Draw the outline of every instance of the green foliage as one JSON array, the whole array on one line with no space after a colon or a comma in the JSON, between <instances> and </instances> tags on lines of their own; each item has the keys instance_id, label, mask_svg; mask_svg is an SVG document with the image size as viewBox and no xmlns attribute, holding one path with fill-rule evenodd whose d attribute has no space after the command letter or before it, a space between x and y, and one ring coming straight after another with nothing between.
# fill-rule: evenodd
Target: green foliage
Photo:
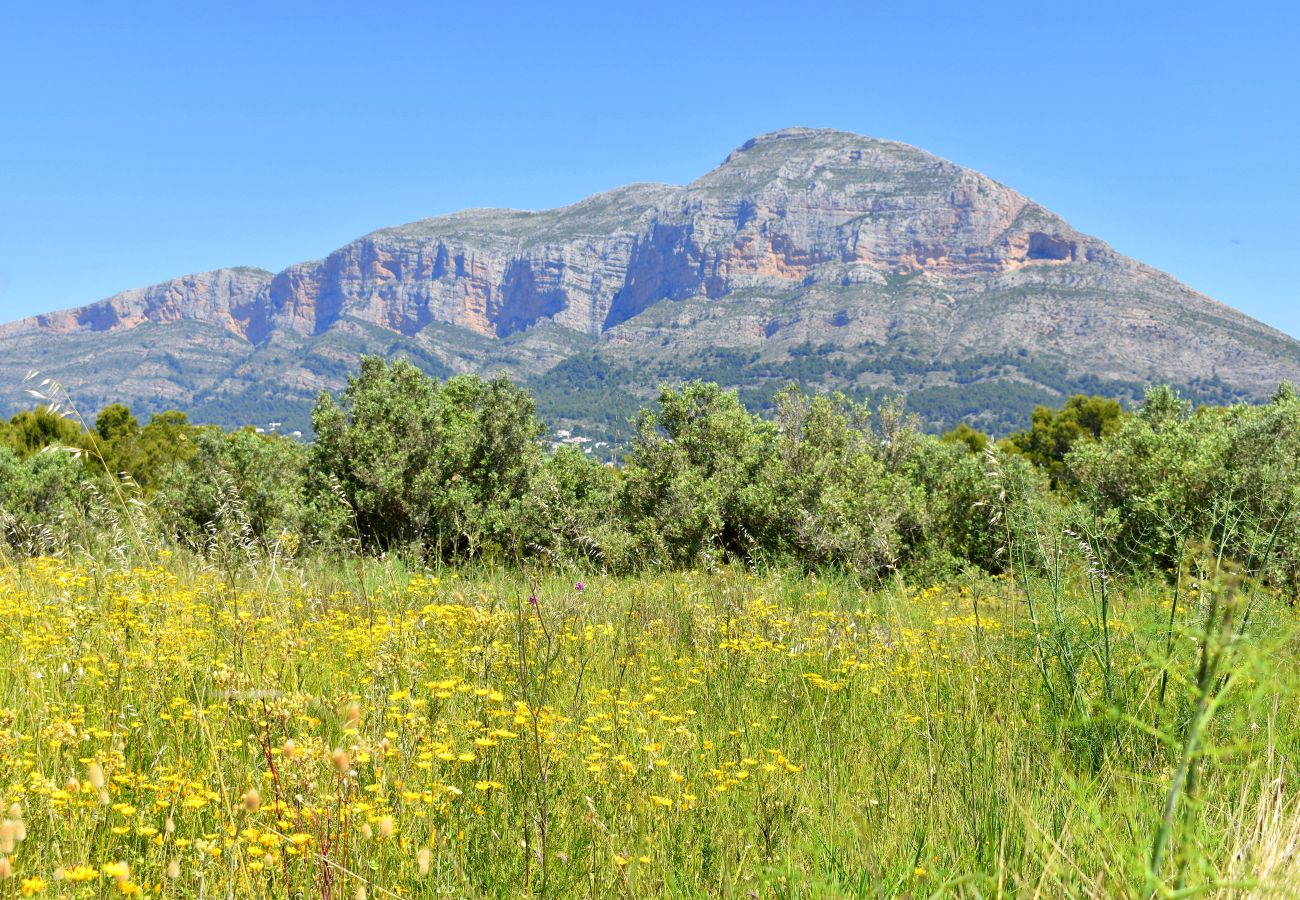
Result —
<instances>
[{"instance_id":1,"label":"green foliage","mask_svg":"<svg viewBox=\"0 0 1300 900\"><path fill-rule=\"evenodd\" d=\"M45 406L39 406L34 409L20 412L11 418L4 434L4 439L8 446L25 455L36 453L48 447L55 446L78 448L84 446L85 437L80 427L73 421L55 413Z\"/></svg>"},{"instance_id":2,"label":"green foliage","mask_svg":"<svg viewBox=\"0 0 1300 900\"><path fill-rule=\"evenodd\" d=\"M960 444L965 446L971 453L982 454L989 445L991 440L989 436L983 432L975 429L965 422L960 422L956 428L944 434L941 439L946 443Z\"/></svg>"},{"instance_id":3,"label":"green foliage","mask_svg":"<svg viewBox=\"0 0 1300 900\"><path fill-rule=\"evenodd\" d=\"M85 474L83 466L71 453L53 450L21 456L10 448L0 446L0 532L10 547L27 552L42 552L58 544L58 531L68 531L70 520L86 500L83 485Z\"/></svg>"},{"instance_id":4,"label":"green foliage","mask_svg":"<svg viewBox=\"0 0 1300 900\"><path fill-rule=\"evenodd\" d=\"M1099 565L1137 572L1178 568L1189 547L1212 546L1263 583L1300 588L1300 483L1293 475L1300 449L1300 397L1284 384L1269 405L1196 408L1169 387L1152 389L1131 416L1114 400L1076 394L1057 411L1040 405L1028 428L999 443L966 422L939 438L924 434L921 420L887 399L875 410L845 394L809 394L791 386L766 396L763 415L753 413L739 392L701 381L661 389L657 404L640 412L624 467L605 466L572 446L547 454L531 395L506 380L459 376L440 382L411 362L366 358L337 400L325 393L314 408L315 444L191 423L180 411L157 413L143 427L129 408L116 403L100 411L90 432L41 406L1 424L0 504L11 544L36 551L36 540L78 511L88 535L112 508L155 511L167 534L195 549L209 549L224 539L263 549L411 549L438 559L496 558L615 572L647 568L713 567L730 561L846 571L875 580L899 569L912 578L972 568L1001 573L1024 522L1048 523L1087 542ZM631 382L593 357L585 376L593 389L617 391ZM1040 534L1017 549L1024 564L1049 565L1054 543ZM701 356L701 365L759 365L753 356L720 350ZM839 352L829 345L796 346L791 358L806 366Z\"/></svg>"},{"instance_id":5,"label":"green foliage","mask_svg":"<svg viewBox=\"0 0 1300 900\"><path fill-rule=\"evenodd\" d=\"M1002 452L990 444L981 453L972 453L964 441L927 438L919 444L911 468L911 476L923 489L927 533L918 554L928 557L927 562L942 564L946 557L952 567L971 565L993 574L1006 570L1007 508L1042 510L1046 485L1040 482L1042 477L1021 455Z\"/></svg>"},{"instance_id":6,"label":"green foliage","mask_svg":"<svg viewBox=\"0 0 1300 900\"><path fill-rule=\"evenodd\" d=\"M1151 390L1145 403L1108 441L1080 446L1065 459L1070 480L1085 508L1102 522L1114 556L1134 569L1177 566L1188 546L1209 545L1222 557L1235 559L1255 573L1294 587L1300 583L1300 482L1295 477L1295 462L1300 456L1300 401L1291 390L1280 389L1272 403L1256 407L1202 408L1194 412L1169 389Z\"/></svg>"},{"instance_id":7,"label":"green foliage","mask_svg":"<svg viewBox=\"0 0 1300 900\"><path fill-rule=\"evenodd\" d=\"M520 515L525 553L553 565L578 565L616 571L628 568L631 554L631 538L619 519L617 505L619 474L612 466L602 464L576 448L565 445L543 459L534 476L527 496L521 506Z\"/></svg>"},{"instance_id":8,"label":"green foliage","mask_svg":"<svg viewBox=\"0 0 1300 900\"><path fill-rule=\"evenodd\" d=\"M870 412L841 395L808 395L791 388L775 397L778 435L763 485L776 550L809 566L831 565L870 574L880 574L895 568L922 535L922 493L918 485L890 461L905 458L882 451L885 446L869 428Z\"/></svg>"},{"instance_id":9,"label":"green foliage","mask_svg":"<svg viewBox=\"0 0 1300 900\"><path fill-rule=\"evenodd\" d=\"M641 546L641 557L675 566L695 564L718 552L746 557L764 545L771 512L761 481L764 466L771 457L775 428L750 416L735 394L712 384L693 382L678 389L664 388L659 395L659 410L643 410L636 423L636 435L621 489L621 505L629 526Z\"/></svg>"},{"instance_id":10,"label":"green foliage","mask_svg":"<svg viewBox=\"0 0 1300 900\"><path fill-rule=\"evenodd\" d=\"M95 423L95 430L101 440L107 443L111 443L137 436L140 428L138 421L127 406L116 402L104 408L97 417Z\"/></svg>"},{"instance_id":11,"label":"green foliage","mask_svg":"<svg viewBox=\"0 0 1300 900\"><path fill-rule=\"evenodd\" d=\"M924 553L928 524L924 486L914 475L921 446L936 442L919 434L913 422L887 407L874 423L867 409L841 395L808 395L792 387L774 397L775 421L762 420L746 412L735 393L695 381L678 389L665 388L659 397L659 411L644 411L620 490L621 509L642 559L674 566L709 564L728 557L753 562L793 561L808 568L833 567L877 577Z\"/></svg>"},{"instance_id":12,"label":"green foliage","mask_svg":"<svg viewBox=\"0 0 1300 900\"><path fill-rule=\"evenodd\" d=\"M1076 445L1085 440L1096 442L1118 430L1123 420L1123 409L1117 401L1100 397L1076 395L1070 398L1059 412L1043 405L1033 411L1030 429L1009 436L1005 443L1007 449L1020 453L1050 474L1054 487L1065 472L1065 457Z\"/></svg>"},{"instance_id":13,"label":"green foliage","mask_svg":"<svg viewBox=\"0 0 1300 900\"><path fill-rule=\"evenodd\" d=\"M187 432L189 454L175 461L161 478L160 499L173 533L192 546L201 546L218 532L237 533L265 544L273 538L295 548L307 524L303 495L307 449L302 445L283 437L257 434L250 427L228 433L211 426Z\"/></svg>"},{"instance_id":14,"label":"green foliage","mask_svg":"<svg viewBox=\"0 0 1300 900\"><path fill-rule=\"evenodd\" d=\"M493 546L500 552L518 552L515 510L526 493L541 456L542 423L536 418L532 397L502 377L487 382L475 376L457 376L445 382L435 381L409 362L366 357L357 376L351 378L338 401L323 393L312 415L317 438L311 454L315 495L324 503L335 490L351 512L359 538L370 547L393 547L415 542L434 554L476 556Z\"/></svg>"}]
</instances>

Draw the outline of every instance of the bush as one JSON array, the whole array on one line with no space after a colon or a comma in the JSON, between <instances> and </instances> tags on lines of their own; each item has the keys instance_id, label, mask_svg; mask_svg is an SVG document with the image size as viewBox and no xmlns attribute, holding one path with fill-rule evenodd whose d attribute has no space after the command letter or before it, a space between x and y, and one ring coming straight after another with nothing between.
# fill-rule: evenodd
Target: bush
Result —
<instances>
[{"instance_id":1,"label":"bush","mask_svg":"<svg viewBox=\"0 0 1300 900\"><path fill-rule=\"evenodd\" d=\"M44 552L62 544L68 533L70 521L80 512L87 496L83 483L86 479L84 467L71 453L51 450L22 457L9 447L0 447L0 529L8 546L24 553Z\"/></svg>"},{"instance_id":2,"label":"bush","mask_svg":"<svg viewBox=\"0 0 1300 900\"><path fill-rule=\"evenodd\" d=\"M523 553L557 565L591 565L611 572L630 568L631 538L617 513L619 476L616 470L600 463L574 447L562 446L543 460L534 477L527 496L521 506L521 521L524 538Z\"/></svg>"},{"instance_id":3,"label":"bush","mask_svg":"<svg viewBox=\"0 0 1300 900\"><path fill-rule=\"evenodd\" d=\"M875 575L895 569L921 532L922 492L900 464L907 454L894 458L904 442L884 443L869 428L870 412L839 394L812 396L790 388L775 397L777 436L773 457L765 472L764 494L773 511L770 529L779 537L775 549L809 567L829 565Z\"/></svg>"},{"instance_id":4,"label":"bush","mask_svg":"<svg viewBox=\"0 0 1300 900\"><path fill-rule=\"evenodd\" d=\"M695 382L661 392L658 412L643 411L619 494L620 508L643 561L685 567L728 557L750 562L792 560L807 567L830 566L876 576L894 569L924 537L923 492L909 470L920 437L912 423L886 410L873 431L868 410L841 395L811 396L791 388L775 396L775 422L760 420L746 411L735 394L712 384Z\"/></svg>"},{"instance_id":5,"label":"bush","mask_svg":"<svg viewBox=\"0 0 1300 900\"><path fill-rule=\"evenodd\" d=\"M303 492L307 451L304 446L281 436L256 434L250 427L227 433L216 427L197 429L191 437L192 453L187 460L175 463L162 477L160 500L173 534L192 545L200 545L219 532L240 535L265 545L272 538L296 548L307 524Z\"/></svg>"},{"instance_id":6,"label":"bush","mask_svg":"<svg viewBox=\"0 0 1300 900\"><path fill-rule=\"evenodd\" d=\"M638 559L674 566L689 566L724 554L748 559L771 544L773 508L761 479L771 456L775 429L747 413L734 391L726 391L715 384L692 382L678 389L661 389L658 410L643 410L636 423L636 434L620 490L620 509L638 546Z\"/></svg>"},{"instance_id":7,"label":"bush","mask_svg":"<svg viewBox=\"0 0 1300 900\"><path fill-rule=\"evenodd\" d=\"M1271 405L1200 409L1194 413L1166 387L1151 391L1140 409L1109 441L1080 447L1067 457L1066 466L1081 502L1104 522L1112 553L1129 568L1175 567L1188 546L1204 543L1262 575L1295 586L1300 580L1300 483L1295 478L1295 460L1300 457L1300 400L1290 388L1280 390Z\"/></svg>"},{"instance_id":8,"label":"bush","mask_svg":"<svg viewBox=\"0 0 1300 900\"><path fill-rule=\"evenodd\" d=\"M1053 489L1066 472L1065 459L1072 449L1082 443L1099 441L1119 430L1123 421L1123 410L1117 401L1100 397L1076 395L1068 399L1062 409L1056 412L1046 406L1039 406L1033 411L1030 429L1010 436L1004 443L1004 449L1022 454L1030 461L1049 473Z\"/></svg>"},{"instance_id":9,"label":"bush","mask_svg":"<svg viewBox=\"0 0 1300 900\"><path fill-rule=\"evenodd\" d=\"M442 384L408 362L367 357L338 400L322 393L312 414L317 437L311 455L313 501L324 507L336 494L351 511L358 535L365 545L385 549L415 542L437 556L477 556L486 551L518 553L520 536L515 516L540 461L543 426L536 417L532 397L503 377L488 381L475 376L457 376Z\"/></svg>"}]
</instances>

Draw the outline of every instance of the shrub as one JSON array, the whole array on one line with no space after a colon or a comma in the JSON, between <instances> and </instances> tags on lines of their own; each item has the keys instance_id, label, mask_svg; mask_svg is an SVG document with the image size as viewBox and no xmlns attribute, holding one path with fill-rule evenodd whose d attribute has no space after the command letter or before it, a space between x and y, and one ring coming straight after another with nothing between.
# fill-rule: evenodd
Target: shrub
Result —
<instances>
[{"instance_id":1,"label":"shrub","mask_svg":"<svg viewBox=\"0 0 1300 900\"><path fill-rule=\"evenodd\" d=\"M897 463L891 467L886 445L869 429L869 410L839 394L812 396L790 388L775 397L777 433L772 460L765 471L764 494L774 513L769 530L779 537L774 548L810 567L830 565L877 575L896 567L919 533L922 492Z\"/></svg>"},{"instance_id":2,"label":"shrub","mask_svg":"<svg viewBox=\"0 0 1300 900\"><path fill-rule=\"evenodd\" d=\"M1300 402L1292 390L1280 390L1272 403L1256 407L1203 408L1194 413L1167 388L1151 390L1141 408L1112 438L1099 444L1081 446L1067 457L1066 466L1081 502L1104 522L1114 555L1132 569L1177 566L1185 546L1204 542L1262 575L1295 585L1300 577L1300 485L1294 477L1295 460L1300 457Z\"/></svg>"},{"instance_id":3,"label":"shrub","mask_svg":"<svg viewBox=\"0 0 1300 900\"><path fill-rule=\"evenodd\" d=\"M617 512L619 476L616 470L600 463L574 447L562 446L543 460L534 477L520 511L524 540L523 552L549 563L563 565L585 564L612 571L630 568L631 538Z\"/></svg>"},{"instance_id":4,"label":"shrub","mask_svg":"<svg viewBox=\"0 0 1300 900\"><path fill-rule=\"evenodd\" d=\"M688 566L721 553L747 558L770 543L771 505L762 485L763 470L771 456L775 428L748 414L735 393L710 383L690 382L679 389L665 388L659 393L659 410L643 410L636 423L636 434L620 490L620 508L637 543L639 558L646 562L657 561L672 566Z\"/></svg>"},{"instance_id":5,"label":"shrub","mask_svg":"<svg viewBox=\"0 0 1300 900\"><path fill-rule=\"evenodd\" d=\"M213 426L196 430L192 438L192 456L173 465L162 477L160 499L174 534L192 544L202 543L215 531L238 532L262 543L274 538L286 539L296 546L306 525L303 490L307 451L304 446L281 436L256 434L250 427L227 433Z\"/></svg>"},{"instance_id":6,"label":"shrub","mask_svg":"<svg viewBox=\"0 0 1300 900\"><path fill-rule=\"evenodd\" d=\"M536 417L532 397L503 377L487 381L475 376L457 376L442 384L406 361L388 362L368 356L337 400L322 393L312 414L317 437L311 455L314 497L325 505L335 489L351 510L360 539L369 546L386 548L414 542L437 556L476 556L488 550L518 552L519 531L514 516L540 461L542 425Z\"/></svg>"},{"instance_id":7,"label":"shrub","mask_svg":"<svg viewBox=\"0 0 1300 900\"><path fill-rule=\"evenodd\" d=\"M53 450L33 454L24 458L10 448L0 446L0 530L9 546L25 553L43 552L54 548L67 534L69 521L79 512L87 494L82 482L86 479L84 467L72 454Z\"/></svg>"}]
</instances>

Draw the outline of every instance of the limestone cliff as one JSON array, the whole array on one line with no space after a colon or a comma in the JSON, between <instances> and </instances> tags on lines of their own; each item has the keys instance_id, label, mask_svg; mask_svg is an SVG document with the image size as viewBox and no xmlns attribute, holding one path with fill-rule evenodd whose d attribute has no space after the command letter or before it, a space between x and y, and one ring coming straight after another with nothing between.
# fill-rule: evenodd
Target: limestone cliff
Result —
<instances>
[{"instance_id":1,"label":"limestone cliff","mask_svg":"<svg viewBox=\"0 0 1300 900\"><path fill-rule=\"evenodd\" d=\"M93 398L197 403L255 393L273 406L277 395L302 402L316 389L337 387L359 352L406 352L438 372L499 368L527 378L584 355L611 366L669 377L718 349L744 352L751 370L776 378L798 348L817 344L825 361L816 383L851 390L957 388L956 368L979 358L974 382L1002 378L1054 391L1026 365L993 365L999 358L1048 360L1061 377L1126 383L1210 381L1249 396L1263 396L1281 379L1300 377L1300 344L1075 230L1055 214L989 178L903 144L827 130L791 129L748 140L713 171L686 186L631 185L548 211L473 210L374 232L316 261L294 265L277 274L249 269L217 270L127 292L79 309L39 316L0 328L0 380L28 367L56 370L60 341L74 361L55 374ZM861 361L885 353L923 360L931 369L902 378ZM102 374L107 360L128 363L116 383ZM215 345L228 346L228 366L210 356ZM135 385L158 396L129 396ZM159 350L171 361L157 372Z\"/></svg>"}]
</instances>

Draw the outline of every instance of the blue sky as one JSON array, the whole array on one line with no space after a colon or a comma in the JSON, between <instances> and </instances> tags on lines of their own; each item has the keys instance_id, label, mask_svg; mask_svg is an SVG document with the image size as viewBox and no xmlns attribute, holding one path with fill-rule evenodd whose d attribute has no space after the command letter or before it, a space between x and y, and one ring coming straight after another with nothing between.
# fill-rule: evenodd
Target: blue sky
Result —
<instances>
[{"instance_id":1,"label":"blue sky","mask_svg":"<svg viewBox=\"0 0 1300 900\"><path fill-rule=\"evenodd\" d=\"M273 268L317 257L372 229L471 206L549 207L631 181L689 182L752 135L792 125L832 127L909 142L993 176L1053 209L1078 227L1299 338L1300 65L1300 10L1292 3L1031 3L742 3L573 4L7 3L0 6L0 321L92 301L120 290L227 264Z\"/></svg>"}]
</instances>

